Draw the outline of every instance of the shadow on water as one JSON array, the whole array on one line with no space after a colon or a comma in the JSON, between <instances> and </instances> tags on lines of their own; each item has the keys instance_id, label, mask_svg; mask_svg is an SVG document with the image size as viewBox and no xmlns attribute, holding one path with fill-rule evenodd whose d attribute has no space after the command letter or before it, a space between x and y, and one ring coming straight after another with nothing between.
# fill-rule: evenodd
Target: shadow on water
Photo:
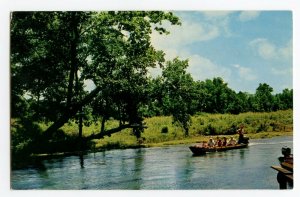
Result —
<instances>
[{"instance_id":1,"label":"shadow on water","mask_svg":"<svg viewBox=\"0 0 300 197\"><path fill-rule=\"evenodd\" d=\"M240 159L243 160L244 160L245 156L245 149L240 149L239 151L240 155Z\"/></svg>"}]
</instances>

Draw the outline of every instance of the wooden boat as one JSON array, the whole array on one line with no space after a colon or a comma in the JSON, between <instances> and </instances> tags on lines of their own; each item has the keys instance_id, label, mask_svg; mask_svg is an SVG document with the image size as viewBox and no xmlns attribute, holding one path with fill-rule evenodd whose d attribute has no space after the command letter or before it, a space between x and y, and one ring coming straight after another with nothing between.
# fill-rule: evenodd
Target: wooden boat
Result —
<instances>
[{"instance_id":1,"label":"wooden boat","mask_svg":"<svg viewBox=\"0 0 300 197\"><path fill-rule=\"evenodd\" d=\"M197 145L191 146L189 147L191 151L192 151L194 155L202 155L207 153L208 152L217 152L229 150L236 149L246 148L248 146L248 142L247 144L242 144L244 143L230 146L212 147L201 147Z\"/></svg>"}]
</instances>

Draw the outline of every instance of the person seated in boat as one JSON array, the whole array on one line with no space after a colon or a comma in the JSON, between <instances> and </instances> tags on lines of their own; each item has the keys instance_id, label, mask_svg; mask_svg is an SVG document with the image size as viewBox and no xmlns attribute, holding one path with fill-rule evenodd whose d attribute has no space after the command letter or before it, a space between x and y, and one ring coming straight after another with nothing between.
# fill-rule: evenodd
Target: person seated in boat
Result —
<instances>
[{"instance_id":1,"label":"person seated in boat","mask_svg":"<svg viewBox=\"0 0 300 197\"><path fill-rule=\"evenodd\" d=\"M208 146L208 145L207 141L203 141L203 148L207 148Z\"/></svg>"},{"instance_id":2,"label":"person seated in boat","mask_svg":"<svg viewBox=\"0 0 300 197\"><path fill-rule=\"evenodd\" d=\"M231 137L228 143L228 146L232 146L236 145L236 140L232 137Z\"/></svg>"},{"instance_id":3,"label":"person seated in boat","mask_svg":"<svg viewBox=\"0 0 300 197\"><path fill-rule=\"evenodd\" d=\"M215 145L215 143L213 139L211 138L210 138L208 143L208 147L214 147Z\"/></svg>"},{"instance_id":4,"label":"person seated in boat","mask_svg":"<svg viewBox=\"0 0 300 197\"><path fill-rule=\"evenodd\" d=\"M237 132L239 135L238 142L236 143L240 144L243 143L244 139L244 125L241 125L239 129L238 128Z\"/></svg>"},{"instance_id":5,"label":"person seated in boat","mask_svg":"<svg viewBox=\"0 0 300 197\"><path fill-rule=\"evenodd\" d=\"M215 146L220 147L222 146L222 141L218 136L216 140Z\"/></svg>"},{"instance_id":6,"label":"person seated in boat","mask_svg":"<svg viewBox=\"0 0 300 197\"><path fill-rule=\"evenodd\" d=\"M201 142L197 144L196 143L196 147L201 148L207 148L208 146L207 141L203 141Z\"/></svg>"},{"instance_id":7,"label":"person seated in boat","mask_svg":"<svg viewBox=\"0 0 300 197\"><path fill-rule=\"evenodd\" d=\"M227 146L227 139L228 138L224 137L222 142L222 146Z\"/></svg>"}]
</instances>

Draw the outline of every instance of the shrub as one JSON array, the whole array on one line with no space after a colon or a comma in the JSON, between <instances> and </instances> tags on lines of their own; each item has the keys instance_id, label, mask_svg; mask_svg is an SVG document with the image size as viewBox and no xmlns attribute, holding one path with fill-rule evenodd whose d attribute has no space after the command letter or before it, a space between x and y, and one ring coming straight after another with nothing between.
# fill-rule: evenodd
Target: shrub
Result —
<instances>
[{"instance_id":1,"label":"shrub","mask_svg":"<svg viewBox=\"0 0 300 197\"><path fill-rule=\"evenodd\" d=\"M268 127L266 123L261 123L259 127L257 128L257 132L266 131L267 131Z\"/></svg>"},{"instance_id":2,"label":"shrub","mask_svg":"<svg viewBox=\"0 0 300 197\"><path fill-rule=\"evenodd\" d=\"M168 133L168 127L166 126L161 129L161 133Z\"/></svg>"},{"instance_id":3,"label":"shrub","mask_svg":"<svg viewBox=\"0 0 300 197\"><path fill-rule=\"evenodd\" d=\"M236 134L236 132L238 128L235 124L232 124L231 126L226 133L226 134L231 135Z\"/></svg>"},{"instance_id":4,"label":"shrub","mask_svg":"<svg viewBox=\"0 0 300 197\"><path fill-rule=\"evenodd\" d=\"M215 135L216 133L216 128L214 127L210 124L204 128L204 135Z\"/></svg>"}]
</instances>

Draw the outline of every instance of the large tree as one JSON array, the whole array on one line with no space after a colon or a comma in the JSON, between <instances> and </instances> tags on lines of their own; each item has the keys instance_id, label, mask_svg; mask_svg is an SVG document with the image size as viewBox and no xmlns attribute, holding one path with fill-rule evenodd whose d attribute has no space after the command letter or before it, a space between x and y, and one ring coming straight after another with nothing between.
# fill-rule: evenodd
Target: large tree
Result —
<instances>
[{"instance_id":1,"label":"large tree","mask_svg":"<svg viewBox=\"0 0 300 197\"><path fill-rule=\"evenodd\" d=\"M170 12L121 12L113 11L109 12L13 12L11 20L11 48L12 96L13 100L12 104L13 114L22 116L21 110L26 109L21 107L20 102L26 100L31 100L34 105L30 105L30 118L51 120L53 124L43 133L49 137L85 107L92 102L99 105L106 106L114 104L120 108L124 109L130 123L138 121L137 108L143 97L143 86L146 77L147 69L163 62L163 53L154 49L150 41L150 35L153 29L161 33L169 33L159 25L164 20L168 20L172 24L179 24L178 18ZM90 80L97 86L91 91L84 90L86 80ZM95 113L104 117L108 115L105 110ZM122 125L112 131L118 131L126 127ZM101 135L112 133L108 132Z\"/></svg>"},{"instance_id":2,"label":"large tree","mask_svg":"<svg viewBox=\"0 0 300 197\"><path fill-rule=\"evenodd\" d=\"M194 83L192 76L185 71L188 66L188 60L184 60L182 61L177 58L172 61L168 61L165 67L162 72L163 82L163 105L173 117L174 123L178 123L185 131L185 135L189 135L189 127L191 123L191 111L192 103L195 98Z\"/></svg>"}]
</instances>

